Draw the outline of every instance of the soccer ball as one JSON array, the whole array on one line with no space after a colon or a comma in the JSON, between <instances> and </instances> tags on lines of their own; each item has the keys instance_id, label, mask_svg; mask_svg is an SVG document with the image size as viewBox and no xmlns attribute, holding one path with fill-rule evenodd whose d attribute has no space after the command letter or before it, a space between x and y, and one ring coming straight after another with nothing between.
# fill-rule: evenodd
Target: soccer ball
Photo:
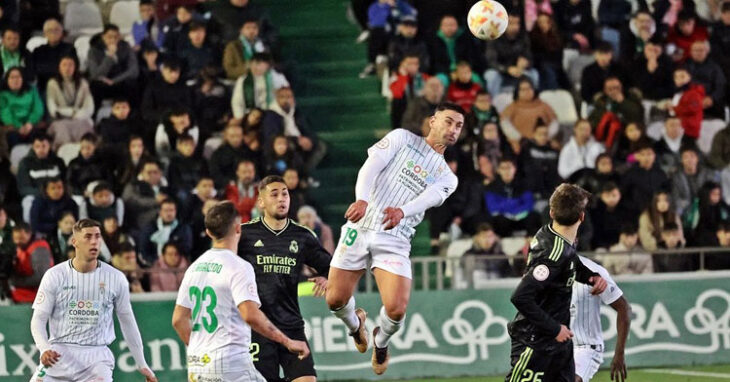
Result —
<instances>
[{"instance_id":1,"label":"soccer ball","mask_svg":"<svg viewBox=\"0 0 730 382\"><path fill-rule=\"evenodd\" d=\"M508 25L508 14L503 5L496 1L492 0L480 0L472 6L468 14L467 22L470 30L475 37L484 40L494 40L501 36L505 31Z\"/></svg>"}]
</instances>

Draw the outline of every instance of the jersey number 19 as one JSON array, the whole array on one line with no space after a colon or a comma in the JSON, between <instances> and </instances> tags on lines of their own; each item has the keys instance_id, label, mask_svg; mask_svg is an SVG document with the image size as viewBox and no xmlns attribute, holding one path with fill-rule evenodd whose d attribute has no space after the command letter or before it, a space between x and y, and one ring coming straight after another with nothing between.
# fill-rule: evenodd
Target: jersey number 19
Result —
<instances>
[{"instance_id":1,"label":"jersey number 19","mask_svg":"<svg viewBox=\"0 0 730 382\"><path fill-rule=\"evenodd\" d=\"M189 290L189 295L192 301L194 299L194 305L192 313L192 331L199 331L201 327L201 320L202 322L202 327L209 333L213 333L217 328L218 324L218 320L214 310L217 304L217 297L214 289L209 286L204 287L202 291L196 286L192 286ZM205 313L200 312L205 304Z\"/></svg>"}]
</instances>

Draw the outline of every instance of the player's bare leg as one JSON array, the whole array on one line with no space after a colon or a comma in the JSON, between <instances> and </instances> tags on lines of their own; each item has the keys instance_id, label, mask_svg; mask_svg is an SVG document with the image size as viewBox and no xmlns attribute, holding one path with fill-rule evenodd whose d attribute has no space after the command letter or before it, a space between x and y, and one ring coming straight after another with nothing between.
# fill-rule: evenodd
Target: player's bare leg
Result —
<instances>
[{"instance_id":1,"label":"player's bare leg","mask_svg":"<svg viewBox=\"0 0 730 382\"><path fill-rule=\"evenodd\" d=\"M372 362L373 370L378 375L382 374L387 370L389 358L388 345L390 338L402 327L405 317L411 291L411 279L388 272L376 267L373 271L383 304L378 317L378 326L374 329L373 336L374 341Z\"/></svg>"},{"instance_id":2,"label":"player's bare leg","mask_svg":"<svg viewBox=\"0 0 730 382\"><path fill-rule=\"evenodd\" d=\"M368 345L367 330L365 326L366 312L360 308L356 309L355 300L353 296L354 291L360 279L365 272L365 269L353 271L331 267L328 277L328 285L326 293L326 300L329 307L333 314L342 320L348 328L350 333L359 352L364 353L367 349Z\"/></svg>"}]
</instances>

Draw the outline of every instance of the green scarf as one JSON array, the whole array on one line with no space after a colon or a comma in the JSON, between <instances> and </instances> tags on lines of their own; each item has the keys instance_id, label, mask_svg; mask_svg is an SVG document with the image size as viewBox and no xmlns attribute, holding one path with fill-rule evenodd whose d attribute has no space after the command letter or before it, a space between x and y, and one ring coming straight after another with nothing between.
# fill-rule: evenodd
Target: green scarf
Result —
<instances>
[{"instance_id":1,"label":"green scarf","mask_svg":"<svg viewBox=\"0 0 730 382\"><path fill-rule=\"evenodd\" d=\"M438 37L443 40L446 45L447 49L447 53L449 57L450 63L450 71L455 71L457 62L456 54L455 50L456 46L456 40L460 37L463 32L463 29L459 28L453 37L449 38L445 36L441 30L438 31L437 34Z\"/></svg>"},{"instance_id":2,"label":"green scarf","mask_svg":"<svg viewBox=\"0 0 730 382\"><path fill-rule=\"evenodd\" d=\"M252 44L248 42L245 38L241 36L240 39L241 42L243 47L243 56L245 61L248 61L252 59L254 53L253 46Z\"/></svg>"},{"instance_id":3,"label":"green scarf","mask_svg":"<svg viewBox=\"0 0 730 382\"><path fill-rule=\"evenodd\" d=\"M21 57L19 51L14 53L9 51L4 47L0 47L0 56L2 60L3 68L3 72L7 72L11 67L21 66Z\"/></svg>"},{"instance_id":4,"label":"green scarf","mask_svg":"<svg viewBox=\"0 0 730 382\"><path fill-rule=\"evenodd\" d=\"M413 91L411 95L411 86L406 86L405 93L405 99L409 100L416 97L420 94L424 84L423 77L423 73L418 73L413 79L412 87Z\"/></svg>"},{"instance_id":5,"label":"green scarf","mask_svg":"<svg viewBox=\"0 0 730 382\"><path fill-rule=\"evenodd\" d=\"M243 82L243 88L245 107L246 109L250 109L259 106L265 108L272 102L273 98L273 84L272 77L270 71L269 71L264 75L266 84L266 105L256 105L255 82L254 77L249 70Z\"/></svg>"}]
</instances>

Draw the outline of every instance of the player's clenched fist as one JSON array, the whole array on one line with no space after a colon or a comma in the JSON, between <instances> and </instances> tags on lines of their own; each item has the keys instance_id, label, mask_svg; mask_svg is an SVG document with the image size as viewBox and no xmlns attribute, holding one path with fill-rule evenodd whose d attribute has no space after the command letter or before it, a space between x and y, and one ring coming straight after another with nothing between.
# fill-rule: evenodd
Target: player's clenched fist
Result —
<instances>
[{"instance_id":1,"label":"player's clenched fist","mask_svg":"<svg viewBox=\"0 0 730 382\"><path fill-rule=\"evenodd\" d=\"M345 214L345 218L353 223L357 223L365 215L368 204L365 200L358 200L351 204Z\"/></svg>"},{"instance_id":2,"label":"player's clenched fist","mask_svg":"<svg viewBox=\"0 0 730 382\"><path fill-rule=\"evenodd\" d=\"M591 290L591 294L593 295L597 295L602 293L607 287L607 282L602 277L598 276L592 276L589 280L589 282L593 284L593 289Z\"/></svg>"},{"instance_id":3,"label":"player's clenched fist","mask_svg":"<svg viewBox=\"0 0 730 382\"><path fill-rule=\"evenodd\" d=\"M61 356L58 352L51 350L46 350L42 355L40 360L42 364L46 367L50 367L54 365L58 361Z\"/></svg>"},{"instance_id":4,"label":"player's clenched fist","mask_svg":"<svg viewBox=\"0 0 730 382\"><path fill-rule=\"evenodd\" d=\"M573 338L573 332L564 325L561 325L560 331L558 335L555 337L556 341L561 343Z\"/></svg>"},{"instance_id":5,"label":"player's clenched fist","mask_svg":"<svg viewBox=\"0 0 730 382\"><path fill-rule=\"evenodd\" d=\"M310 355L310 351L305 341L289 340L285 345L288 350L292 353L298 354L298 358L301 360L309 356Z\"/></svg>"}]
</instances>

